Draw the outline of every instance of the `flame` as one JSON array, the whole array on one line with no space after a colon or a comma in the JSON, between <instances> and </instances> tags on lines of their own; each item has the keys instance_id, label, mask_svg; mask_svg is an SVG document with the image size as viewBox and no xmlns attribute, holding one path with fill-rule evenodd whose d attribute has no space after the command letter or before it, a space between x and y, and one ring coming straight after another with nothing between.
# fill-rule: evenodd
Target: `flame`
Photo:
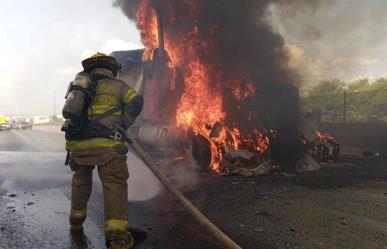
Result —
<instances>
[{"instance_id":1,"label":"flame","mask_svg":"<svg viewBox=\"0 0 387 249\"><path fill-rule=\"evenodd\" d=\"M184 129L193 131L195 135L201 136L208 140L211 150L211 168L217 172L221 171L219 165L227 151L241 149L255 151L263 156L268 150L270 141L268 137L255 128L247 134L241 132L241 129L236 125L230 126L225 123L227 112L224 108L224 101L222 93L224 85L230 85L234 85L232 91L237 100L241 101L254 95L256 90L253 82L242 83L242 79L236 88L234 83L227 82L222 82L222 72L218 71L216 65L207 63L202 59L202 55L200 51L210 51L217 52L217 48L213 46L212 37L219 28L215 26L208 29L208 35L205 39L199 36L200 32L198 25L193 25L191 32L178 35L174 34L172 41L166 30L165 41L165 49L168 53L174 67L182 69L184 81L184 91L180 100L177 106L176 125ZM158 46L157 29L157 17L150 0L142 0L137 12L137 25L141 33L142 42L147 47L154 48ZM190 13L193 18L193 23L198 20L194 19L196 12L200 11L198 6L193 1L186 4L189 5ZM152 56L148 49L144 54L144 58L151 58ZM168 21L173 21L177 17L170 15ZM218 130L217 134L213 134L216 129Z\"/></svg>"},{"instance_id":2,"label":"flame","mask_svg":"<svg viewBox=\"0 0 387 249\"><path fill-rule=\"evenodd\" d=\"M144 46L148 48L152 48L157 47L158 42L158 38L157 19L156 13L151 2L151 0L143 0L140 5L136 13L137 26L141 32L140 34L142 42L143 42ZM148 13L151 12L150 14Z\"/></svg>"},{"instance_id":3,"label":"flame","mask_svg":"<svg viewBox=\"0 0 387 249\"><path fill-rule=\"evenodd\" d=\"M316 130L314 133L316 137L320 140L329 140L336 141L336 138L331 135L327 133L321 133L320 131Z\"/></svg>"},{"instance_id":4,"label":"flame","mask_svg":"<svg viewBox=\"0 0 387 249\"><path fill-rule=\"evenodd\" d=\"M254 96L256 89L253 83L252 82L248 82L245 87L241 88L243 87L235 88L233 89L233 93L238 100L240 101L247 98Z\"/></svg>"},{"instance_id":5,"label":"flame","mask_svg":"<svg viewBox=\"0 0 387 249\"><path fill-rule=\"evenodd\" d=\"M221 96L217 95L209 89L210 82L208 82L209 77L205 66L198 61L194 61L187 69L184 74L185 78L185 90L177 109L177 125L187 129L192 128L194 132L199 133L206 124L212 126L217 122L224 120L225 114L222 109L222 100Z\"/></svg>"},{"instance_id":6,"label":"flame","mask_svg":"<svg viewBox=\"0 0 387 249\"><path fill-rule=\"evenodd\" d=\"M269 136L262 134L258 129L254 129L254 133L243 136L238 128L234 128L230 129L226 127L222 127L216 136L211 135L212 127L203 126L207 128L198 132L198 134L204 137L209 141L211 150L211 162L210 167L216 172L220 173L220 163L224 157L227 152L231 150L239 150L239 149L252 151L256 151L261 155L265 155L268 151L270 143ZM269 131L273 134L275 134L274 131Z\"/></svg>"}]
</instances>

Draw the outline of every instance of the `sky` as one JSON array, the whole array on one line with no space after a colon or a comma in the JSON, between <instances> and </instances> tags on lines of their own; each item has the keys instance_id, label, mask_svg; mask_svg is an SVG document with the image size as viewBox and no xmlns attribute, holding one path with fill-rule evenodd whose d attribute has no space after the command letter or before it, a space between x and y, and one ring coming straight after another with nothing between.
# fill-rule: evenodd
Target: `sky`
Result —
<instances>
[{"instance_id":1,"label":"sky","mask_svg":"<svg viewBox=\"0 0 387 249\"><path fill-rule=\"evenodd\" d=\"M120 9L113 7L112 0L0 0L0 114L54 114L54 93L56 93L56 114L60 114L64 101L64 96L68 83L73 80L76 73L82 70L81 61L98 51L108 53L117 50L127 50L142 47L137 29L122 13ZM375 78L387 75L387 0L319 0L303 2L318 2L318 4L292 5L301 1L290 0L280 6L272 5L267 14L267 19L272 25L275 31L283 35L290 57L289 66L300 73L303 89L317 84L320 80L337 78L348 81L365 77Z\"/></svg>"},{"instance_id":2,"label":"sky","mask_svg":"<svg viewBox=\"0 0 387 249\"><path fill-rule=\"evenodd\" d=\"M142 47L138 32L135 27L121 12L118 8L113 8L111 0L68 0L64 1L56 0L0 0L0 74L1 78L0 89L0 114L47 114L52 115L54 111L54 93L56 93L56 114L60 114L64 101L64 96L69 82L73 80L76 73L82 70L81 61L98 51L108 53L117 50L127 50Z\"/></svg>"},{"instance_id":3,"label":"sky","mask_svg":"<svg viewBox=\"0 0 387 249\"><path fill-rule=\"evenodd\" d=\"M302 87L310 87L323 80L336 78L347 82L366 77L372 80L379 77L387 76L387 0L309 0L309 4L300 4L301 0L292 0L293 3L272 6L270 19L276 31L283 35L291 54L290 64L302 74L303 78Z\"/></svg>"}]
</instances>

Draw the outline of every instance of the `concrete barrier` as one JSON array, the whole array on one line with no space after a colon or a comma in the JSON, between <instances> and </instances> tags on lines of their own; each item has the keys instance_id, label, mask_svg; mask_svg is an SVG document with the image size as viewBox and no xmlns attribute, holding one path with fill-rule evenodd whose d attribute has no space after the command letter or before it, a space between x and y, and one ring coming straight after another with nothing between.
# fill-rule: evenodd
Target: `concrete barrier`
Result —
<instances>
[{"instance_id":1,"label":"concrete barrier","mask_svg":"<svg viewBox=\"0 0 387 249\"><path fill-rule=\"evenodd\" d=\"M343 149L342 151L351 154L363 154L363 152L380 152L383 156L387 156L387 123L322 123L320 126L320 131L328 133L336 137L340 144Z\"/></svg>"}]
</instances>

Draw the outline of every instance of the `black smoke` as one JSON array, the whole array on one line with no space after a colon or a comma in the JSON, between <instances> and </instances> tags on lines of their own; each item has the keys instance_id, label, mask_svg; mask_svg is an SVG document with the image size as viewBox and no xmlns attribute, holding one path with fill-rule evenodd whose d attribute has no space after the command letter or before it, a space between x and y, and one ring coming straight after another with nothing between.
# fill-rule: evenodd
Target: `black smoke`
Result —
<instances>
[{"instance_id":1,"label":"black smoke","mask_svg":"<svg viewBox=\"0 0 387 249\"><path fill-rule=\"evenodd\" d=\"M114 0L113 5L113 6L121 8L125 15L130 19L135 21L136 19L136 12L141 1L142 0Z\"/></svg>"},{"instance_id":2,"label":"black smoke","mask_svg":"<svg viewBox=\"0 0 387 249\"><path fill-rule=\"evenodd\" d=\"M264 18L267 7L274 1L265 0L261 1L251 0L197 0L193 1L181 0L158 0L158 4L163 7L166 34L168 40L182 43L181 34L187 34L185 39L195 39L191 36L195 26L198 32L194 35L199 38L195 44L195 49L205 63L210 67L212 72L221 72L220 77L214 74L212 81L215 88L224 88L226 100L231 97L228 90L251 82L255 85L258 95L264 92L265 88L293 86L297 84L293 74L286 67L288 58L284 46L284 39L278 34L274 33L270 25L265 22ZM229 113L238 113L239 115L228 115L229 123L239 122L253 112L265 112L264 107L259 100L250 99L248 104L244 104L244 115L240 115L239 107L233 104L229 106L227 102L234 103L231 98L225 102L225 110ZM136 12L141 0L117 0L114 4L122 9L129 19L136 21ZM185 67L191 63L189 57L180 66ZM148 10L150 16L152 8Z\"/></svg>"},{"instance_id":3,"label":"black smoke","mask_svg":"<svg viewBox=\"0 0 387 249\"><path fill-rule=\"evenodd\" d=\"M285 68L287 60L287 55L283 48L284 42L281 36L273 32L271 27L265 22L263 18L269 4L274 1L264 0L259 1L255 0L194 0L190 1L184 0L158 0L159 4L164 7L165 21L165 28L171 40L181 41L177 36L183 33L188 34L192 31L194 26L198 26L199 36L205 42L214 31L216 39L211 41L211 48L217 48L216 53L203 47L203 44L198 43L196 48L207 62L217 65L221 61L220 70L225 73L224 77L231 78L239 77L258 81L262 84L267 83L291 83L292 81L288 71ZM136 12L141 0L115 0L114 5L120 7L130 20L136 21ZM195 12L195 17L192 16L192 12ZM151 9L149 9L149 15L151 15ZM229 75L229 72L234 75Z\"/></svg>"},{"instance_id":4,"label":"black smoke","mask_svg":"<svg viewBox=\"0 0 387 249\"><path fill-rule=\"evenodd\" d=\"M298 127L298 92L296 87L298 83L296 75L287 68L288 58L283 37L274 31L272 27L266 21L267 10L271 3L307 4L316 1L296 0L285 1L281 0L181 0L158 0L164 14L164 18L167 40L182 44L191 39L195 39L194 49L211 72L216 72L211 77L212 87L223 91L223 104L227 114L225 123L230 126L237 124L247 134L252 128L269 129L278 129L282 141L279 146L283 151L297 143ZM115 0L115 6L119 6L130 20L136 21L136 12L141 0ZM241 101L236 99L232 92L234 88L246 89L248 84L253 84L256 90L256 94ZM181 63L180 67L188 67L191 62L189 56ZM149 15L154 11L149 8ZM191 33L195 29L195 34Z\"/></svg>"}]
</instances>

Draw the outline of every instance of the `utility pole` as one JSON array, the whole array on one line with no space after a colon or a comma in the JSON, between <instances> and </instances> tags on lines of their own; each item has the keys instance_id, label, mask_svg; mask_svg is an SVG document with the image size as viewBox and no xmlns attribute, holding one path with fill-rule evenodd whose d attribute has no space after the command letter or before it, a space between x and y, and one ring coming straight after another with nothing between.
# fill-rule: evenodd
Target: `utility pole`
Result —
<instances>
[{"instance_id":1,"label":"utility pole","mask_svg":"<svg viewBox=\"0 0 387 249\"><path fill-rule=\"evenodd\" d=\"M56 116L56 92L54 92L53 95L53 115Z\"/></svg>"},{"instance_id":2,"label":"utility pole","mask_svg":"<svg viewBox=\"0 0 387 249\"><path fill-rule=\"evenodd\" d=\"M346 123L346 119L347 105L347 93L345 90L343 93L343 123Z\"/></svg>"}]
</instances>

